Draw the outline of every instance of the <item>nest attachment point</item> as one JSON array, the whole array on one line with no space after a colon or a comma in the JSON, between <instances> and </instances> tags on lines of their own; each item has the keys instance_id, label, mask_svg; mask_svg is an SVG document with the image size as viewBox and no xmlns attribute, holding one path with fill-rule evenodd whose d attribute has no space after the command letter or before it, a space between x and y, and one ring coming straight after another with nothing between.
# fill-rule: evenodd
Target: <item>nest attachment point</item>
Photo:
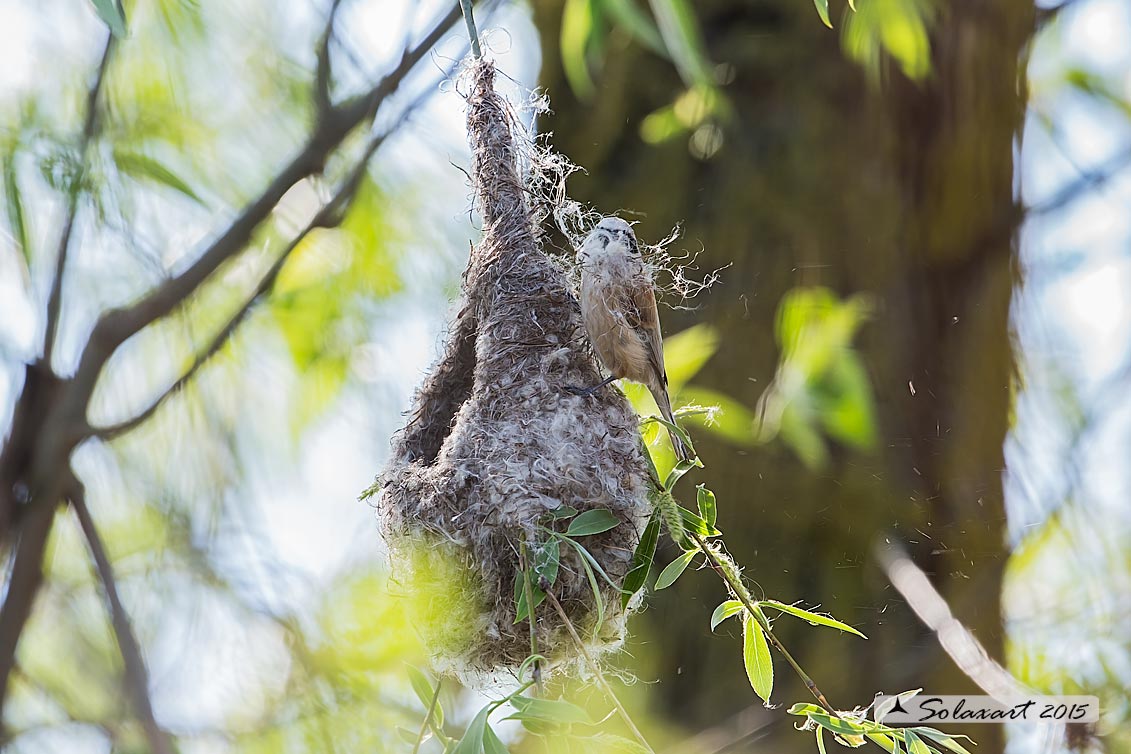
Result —
<instances>
[{"instance_id":1,"label":"nest attachment point","mask_svg":"<svg viewBox=\"0 0 1131 754\"><path fill-rule=\"evenodd\" d=\"M439 668L467 677L516 668L531 652L530 623L515 620L515 591L523 545L532 552L547 540L546 528L563 532L569 520L554 520L553 511L609 509L622 523L581 542L613 582L622 582L650 509L648 475L636 416L620 392L607 388L585 398L567 392L566 386L593 385L601 380L584 335L579 308L563 272L543 251L532 199L517 166L531 163L532 153L514 137L521 127L495 89L493 64L477 59L469 72L468 122L477 205L484 222L484 235L468 261L458 313L449 330L442 355L418 390L407 425L394 437L391 461L374 484L379 517L391 557L392 577L418 608L413 617ZM620 591L597 576L604 617L598 627L594 592L576 549L564 546L553 592L594 655L619 647L626 631ZM556 610L547 599L534 609L537 651L556 665L576 661L580 655Z\"/></svg>"}]
</instances>

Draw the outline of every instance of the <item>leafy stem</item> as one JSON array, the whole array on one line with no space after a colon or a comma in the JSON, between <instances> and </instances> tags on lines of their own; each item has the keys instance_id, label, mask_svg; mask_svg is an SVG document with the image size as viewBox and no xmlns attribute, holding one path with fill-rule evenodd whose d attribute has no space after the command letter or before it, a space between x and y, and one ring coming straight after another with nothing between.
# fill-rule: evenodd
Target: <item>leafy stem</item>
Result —
<instances>
[{"instance_id":1,"label":"leafy stem","mask_svg":"<svg viewBox=\"0 0 1131 754\"><path fill-rule=\"evenodd\" d=\"M689 531L688 534L704 553L711 567L727 585L734 596L742 602L748 613L756 622L774 648L783 656L817 701L830 715L839 718L839 714L828 701L817 685L796 660L774 633L770 624L757 602L753 600L747 588L738 577L733 562L727 556L722 555L697 532Z\"/></svg>"}]
</instances>

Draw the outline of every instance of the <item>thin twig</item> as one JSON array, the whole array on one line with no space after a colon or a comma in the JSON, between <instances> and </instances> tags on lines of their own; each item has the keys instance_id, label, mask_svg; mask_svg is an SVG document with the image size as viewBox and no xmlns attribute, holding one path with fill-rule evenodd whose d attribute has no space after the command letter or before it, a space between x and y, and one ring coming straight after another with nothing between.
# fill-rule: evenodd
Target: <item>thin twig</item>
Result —
<instances>
[{"instance_id":1,"label":"thin twig","mask_svg":"<svg viewBox=\"0 0 1131 754\"><path fill-rule=\"evenodd\" d=\"M206 347L196 355L192 363L169 387L164 390L144 409L132 417L117 423L91 429L90 436L104 440L111 440L134 429L149 419L166 400L185 387L206 363L219 352L257 304L270 294L285 263L292 253L314 229L336 225L359 187L372 156L423 103L435 88L430 86L408 106L386 130L371 140L360 159L336 193L330 199L284 248L244 303L212 338Z\"/></svg>"},{"instance_id":2,"label":"thin twig","mask_svg":"<svg viewBox=\"0 0 1131 754\"><path fill-rule=\"evenodd\" d=\"M599 665L591 655L559 602L549 588L544 589L546 596L557 612L575 643L598 680L599 685L613 703L622 719L631 731L646 750L655 754L654 750L640 731L607 681Z\"/></svg>"},{"instance_id":3,"label":"thin twig","mask_svg":"<svg viewBox=\"0 0 1131 754\"><path fill-rule=\"evenodd\" d=\"M141 722L150 747L155 754L173 754L174 750L169 735L157 722L149 695L148 675L143 657L127 613L120 599L112 565L88 508L83 487L76 482L68 497L88 544L98 574L103 586L115 634L124 665L126 686L137 715Z\"/></svg>"},{"instance_id":4,"label":"thin twig","mask_svg":"<svg viewBox=\"0 0 1131 754\"><path fill-rule=\"evenodd\" d=\"M524 540L520 545L520 566L524 583L524 594L528 613L527 618L530 636L530 653L532 657L539 655L537 641L533 592L528 561L526 544ZM539 660L535 660L532 664L532 671L531 676L536 685L539 696L543 696L543 690L541 682L541 669Z\"/></svg>"},{"instance_id":5,"label":"thin twig","mask_svg":"<svg viewBox=\"0 0 1131 754\"><path fill-rule=\"evenodd\" d=\"M86 175L86 160L90 145L97 133L99 121L98 101L115 44L115 37L111 32L107 39L96 74L87 95L85 116L79 148L80 171L74 185L69 186L66 213L57 251L55 271L48 298L46 314L46 326L43 346L45 363L50 367L53 351L57 336L61 311L63 280L78 208L79 197L82 192L82 183Z\"/></svg>"},{"instance_id":6,"label":"thin twig","mask_svg":"<svg viewBox=\"0 0 1131 754\"><path fill-rule=\"evenodd\" d=\"M482 52L473 14L472 0L459 0L459 4L465 20L473 56L477 59L482 59Z\"/></svg>"},{"instance_id":7,"label":"thin twig","mask_svg":"<svg viewBox=\"0 0 1131 754\"><path fill-rule=\"evenodd\" d=\"M353 129L373 114L381 103L394 92L418 63L459 17L459 8L454 8L415 47L405 50L398 65L366 93L333 108L332 114L321 120L305 146L279 173L263 191L197 259L182 272L168 279L131 305L105 312L97 321L83 351L66 400L65 413L82 418L101 370L117 348L129 338L178 307L223 264L243 250L255 229L268 217L280 199L298 182L321 169L329 155Z\"/></svg>"},{"instance_id":8,"label":"thin twig","mask_svg":"<svg viewBox=\"0 0 1131 754\"><path fill-rule=\"evenodd\" d=\"M438 702L441 689L442 678L438 678L436 686L429 706L425 718L422 723L415 743L411 754L418 754L420 747L423 742L425 734L428 729Z\"/></svg>"},{"instance_id":9,"label":"thin twig","mask_svg":"<svg viewBox=\"0 0 1131 754\"><path fill-rule=\"evenodd\" d=\"M330 47L334 34L334 28L337 14L341 4L341 0L332 0L327 19L320 39L316 57L315 94L315 103L318 109L320 118L328 116L332 111L332 75L330 55Z\"/></svg>"}]
</instances>

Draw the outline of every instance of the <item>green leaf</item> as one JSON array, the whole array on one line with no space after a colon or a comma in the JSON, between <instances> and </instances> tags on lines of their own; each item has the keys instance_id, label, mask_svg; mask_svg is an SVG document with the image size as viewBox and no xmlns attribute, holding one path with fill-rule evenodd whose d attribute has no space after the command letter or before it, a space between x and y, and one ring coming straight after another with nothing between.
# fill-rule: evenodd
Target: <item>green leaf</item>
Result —
<instances>
[{"instance_id":1,"label":"green leaf","mask_svg":"<svg viewBox=\"0 0 1131 754\"><path fill-rule=\"evenodd\" d=\"M698 457L689 434L682 427L659 416L650 416L644 421L660 424L676 435L683 443L688 450L691 456L691 461L681 462L681 465L690 463L692 467L698 467L702 469L703 465ZM670 475L668 481L674 486L675 481L685 473L689 469L683 469L673 481ZM665 482L665 487L670 490L667 486L667 482Z\"/></svg>"},{"instance_id":2,"label":"green leaf","mask_svg":"<svg viewBox=\"0 0 1131 754\"><path fill-rule=\"evenodd\" d=\"M898 739L883 733L867 733L866 737L891 754L901 754L902 750L899 743ZM824 730L818 726L817 730Z\"/></svg>"},{"instance_id":3,"label":"green leaf","mask_svg":"<svg viewBox=\"0 0 1131 754\"><path fill-rule=\"evenodd\" d=\"M509 750L498 737L489 724L484 727L484 737L483 742L484 754L509 754Z\"/></svg>"},{"instance_id":4,"label":"green leaf","mask_svg":"<svg viewBox=\"0 0 1131 754\"><path fill-rule=\"evenodd\" d=\"M819 706L812 703L794 703L787 712L788 714L806 716L812 713L822 713L825 711Z\"/></svg>"},{"instance_id":5,"label":"green leaf","mask_svg":"<svg viewBox=\"0 0 1131 754\"><path fill-rule=\"evenodd\" d=\"M865 635L854 628L834 619L830 616L822 615L805 610L774 600L767 600L757 603L762 607L769 607L805 620L811 624L829 627L845 632L851 633L866 639Z\"/></svg>"},{"instance_id":6,"label":"green leaf","mask_svg":"<svg viewBox=\"0 0 1131 754\"><path fill-rule=\"evenodd\" d=\"M691 5L685 0L649 0L661 35L676 67L687 85L700 84L710 85L714 83L711 73L711 66L706 56L700 30Z\"/></svg>"},{"instance_id":7,"label":"green leaf","mask_svg":"<svg viewBox=\"0 0 1131 754\"><path fill-rule=\"evenodd\" d=\"M816 740L819 754L827 754L824 741L823 734L824 729L819 726L815 728L816 732Z\"/></svg>"},{"instance_id":8,"label":"green leaf","mask_svg":"<svg viewBox=\"0 0 1131 754\"><path fill-rule=\"evenodd\" d=\"M699 551L697 549L685 552L670 563L663 570L658 577L654 589L658 591L666 588L675 582L685 570Z\"/></svg>"},{"instance_id":9,"label":"green leaf","mask_svg":"<svg viewBox=\"0 0 1131 754\"><path fill-rule=\"evenodd\" d=\"M562 506L551 511L550 516L552 520L559 520L569 518L576 516L578 512L577 509L569 506Z\"/></svg>"},{"instance_id":10,"label":"green leaf","mask_svg":"<svg viewBox=\"0 0 1131 754\"><path fill-rule=\"evenodd\" d=\"M98 15L107 26L115 37L122 38L126 36L126 20L120 0L91 0Z\"/></svg>"},{"instance_id":11,"label":"green leaf","mask_svg":"<svg viewBox=\"0 0 1131 754\"><path fill-rule=\"evenodd\" d=\"M743 620L743 655L745 668L752 687L758 695L768 704L773 686L773 666L769 648L765 637L760 627L752 616L748 615Z\"/></svg>"},{"instance_id":12,"label":"green leaf","mask_svg":"<svg viewBox=\"0 0 1131 754\"><path fill-rule=\"evenodd\" d=\"M596 622L594 626L594 634L598 631L603 624L605 609L605 605L603 597L601 593L599 584L592 568L585 556L589 554L582 548L578 552L584 552L581 562L590 586L597 612Z\"/></svg>"},{"instance_id":13,"label":"green leaf","mask_svg":"<svg viewBox=\"0 0 1131 754\"><path fill-rule=\"evenodd\" d=\"M607 531L622 523L611 511L605 509L594 509L582 513L572 520L566 532L566 536L575 537L592 535Z\"/></svg>"},{"instance_id":14,"label":"green leaf","mask_svg":"<svg viewBox=\"0 0 1131 754\"><path fill-rule=\"evenodd\" d=\"M883 723L883 719L897 704L907 701L922 691L921 688L907 691L891 696L875 706L873 716L877 722Z\"/></svg>"},{"instance_id":15,"label":"green leaf","mask_svg":"<svg viewBox=\"0 0 1131 754\"><path fill-rule=\"evenodd\" d=\"M560 540L553 538L536 548L534 555L532 585L539 585L543 577L551 585L555 584L560 562Z\"/></svg>"},{"instance_id":16,"label":"green leaf","mask_svg":"<svg viewBox=\"0 0 1131 754\"><path fill-rule=\"evenodd\" d=\"M680 461L676 464L668 475L664 483L664 490L671 491L682 476L692 469L703 466L695 457L694 459L685 461Z\"/></svg>"},{"instance_id":17,"label":"green leaf","mask_svg":"<svg viewBox=\"0 0 1131 754\"><path fill-rule=\"evenodd\" d=\"M589 71L587 50L594 28L594 13L593 0L566 0L562 15L560 38L560 48L564 72L571 89L580 99L587 100L594 94L595 86Z\"/></svg>"},{"instance_id":18,"label":"green leaf","mask_svg":"<svg viewBox=\"0 0 1131 754\"><path fill-rule=\"evenodd\" d=\"M9 154L5 155L3 175L7 217L9 226L15 239L19 245L26 269L30 270L32 253L22 196L18 181L15 164L14 148Z\"/></svg>"},{"instance_id":19,"label":"green leaf","mask_svg":"<svg viewBox=\"0 0 1131 754\"><path fill-rule=\"evenodd\" d=\"M908 729L904 732L908 754L932 754L927 744L920 739L913 730Z\"/></svg>"},{"instance_id":20,"label":"green leaf","mask_svg":"<svg viewBox=\"0 0 1131 754\"><path fill-rule=\"evenodd\" d=\"M678 506L683 524L685 529L693 532L705 537L713 537L720 536L721 532L715 527L710 525L701 517L681 506Z\"/></svg>"},{"instance_id":21,"label":"green leaf","mask_svg":"<svg viewBox=\"0 0 1131 754\"><path fill-rule=\"evenodd\" d=\"M483 751L484 737L489 715L492 709L490 705L481 709L468 727L464 735L455 747L453 754L479 754Z\"/></svg>"},{"instance_id":22,"label":"green leaf","mask_svg":"<svg viewBox=\"0 0 1131 754\"><path fill-rule=\"evenodd\" d=\"M697 503L700 515L708 525L713 527L717 520L717 511L716 498L713 492L705 487L705 485L701 484L697 486Z\"/></svg>"},{"instance_id":23,"label":"green leaf","mask_svg":"<svg viewBox=\"0 0 1131 754\"><path fill-rule=\"evenodd\" d=\"M829 28L833 28L829 15L828 0L814 0L817 11L823 23Z\"/></svg>"},{"instance_id":24,"label":"green leaf","mask_svg":"<svg viewBox=\"0 0 1131 754\"><path fill-rule=\"evenodd\" d=\"M972 743L974 743L972 739L965 735L953 736L932 728L926 727L915 727L911 729L917 735L929 738L948 749L956 754L971 754L967 749L957 742L956 738L963 738Z\"/></svg>"},{"instance_id":25,"label":"green leaf","mask_svg":"<svg viewBox=\"0 0 1131 754\"><path fill-rule=\"evenodd\" d=\"M527 605L525 586L525 580L524 571L519 571L516 575L514 593L514 598L516 609L516 616L514 622L516 624L528 618L531 613ZM537 578L531 575L531 589L535 608L543 602L546 596L544 592L536 586L537 582Z\"/></svg>"},{"instance_id":26,"label":"green leaf","mask_svg":"<svg viewBox=\"0 0 1131 754\"><path fill-rule=\"evenodd\" d=\"M204 202L187 183L165 166L155 159L142 153L127 151L120 148L114 148L114 160L118 170L134 179L143 180L149 180L172 189L196 202L202 206L206 206Z\"/></svg>"},{"instance_id":27,"label":"green leaf","mask_svg":"<svg viewBox=\"0 0 1131 754\"><path fill-rule=\"evenodd\" d=\"M711 619L711 630L713 631L723 622L729 618L741 612L744 608L743 604L738 600L727 600L718 605L712 614Z\"/></svg>"},{"instance_id":28,"label":"green leaf","mask_svg":"<svg viewBox=\"0 0 1131 754\"><path fill-rule=\"evenodd\" d=\"M643 587L653 562L658 542L661 524L659 511L654 511L633 554L630 569L625 578L623 585L622 608L626 607L634 594Z\"/></svg>"},{"instance_id":29,"label":"green leaf","mask_svg":"<svg viewBox=\"0 0 1131 754\"><path fill-rule=\"evenodd\" d=\"M407 665L407 670L413 690L426 711L432 708L432 719L436 726L442 728L444 720L444 713L438 698L433 706L432 702L436 691L427 678L423 671L413 665Z\"/></svg>"},{"instance_id":30,"label":"green leaf","mask_svg":"<svg viewBox=\"0 0 1131 754\"><path fill-rule=\"evenodd\" d=\"M506 719L529 720L563 724L582 724L591 725L596 723L584 709L570 702L561 699L555 700L530 697L520 695L511 699L511 703L516 712Z\"/></svg>"},{"instance_id":31,"label":"green leaf","mask_svg":"<svg viewBox=\"0 0 1131 754\"><path fill-rule=\"evenodd\" d=\"M863 726L856 722L843 718L836 718L823 711L819 712L811 712L807 714L809 718L823 727L838 735L845 736L860 737L868 731Z\"/></svg>"},{"instance_id":32,"label":"green leaf","mask_svg":"<svg viewBox=\"0 0 1131 754\"><path fill-rule=\"evenodd\" d=\"M667 57L668 53L659 31L651 18L638 7L634 0L602 0L601 6L608 15L621 27L628 31L631 36L653 52L659 55Z\"/></svg>"}]
</instances>

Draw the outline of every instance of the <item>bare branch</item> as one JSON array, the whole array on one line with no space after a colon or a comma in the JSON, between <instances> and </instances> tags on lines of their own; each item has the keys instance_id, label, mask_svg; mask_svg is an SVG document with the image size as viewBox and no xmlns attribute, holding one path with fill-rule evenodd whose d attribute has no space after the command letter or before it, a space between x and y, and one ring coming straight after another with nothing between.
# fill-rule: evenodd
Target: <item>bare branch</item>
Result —
<instances>
[{"instance_id":1,"label":"bare branch","mask_svg":"<svg viewBox=\"0 0 1131 754\"><path fill-rule=\"evenodd\" d=\"M143 411L119 423L91 429L91 436L108 441L128 432L147 421L168 398L180 391L211 358L222 349L224 345L256 305L270 294L283 267L291 254L315 228L336 226L359 188L371 158L380 147L427 98L436 87L430 86L408 106L395 122L382 133L372 139L352 170L332 197L288 244L265 274L246 301L213 337L205 348L197 354L192 363L181 376L159 395Z\"/></svg>"},{"instance_id":2,"label":"bare branch","mask_svg":"<svg viewBox=\"0 0 1131 754\"><path fill-rule=\"evenodd\" d=\"M334 34L334 28L337 14L341 4L341 0L332 0L326 23L320 39L318 48L315 81L315 97L320 119L332 112L332 74L330 56L330 47Z\"/></svg>"},{"instance_id":3,"label":"bare branch","mask_svg":"<svg viewBox=\"0 0 1131 754\"><path fill-rule=\"evenodd\" d=\"M69 186L66 214L57 252L55 270L47 303L46 324L43 350L45 363L50 367L54 345L56 341L61 309L63 279L81 192L81 185ZM80 168L85 173L87 153L98 128L98 101L115 44L113 33L108 35L100 63L88 93L85 119L81 136L79 152Z\"/></svg>"},{"instance_id":4,"label":"bare branch","mask_svg":"<svg viewBox=\"0 0 1131 754\"><path fill-rule=\"evenodd\" d=\"M91 552L97 572L104 588L113 628L123 660L125 672L125 683L132 703L143 727L151 750L156 754L175 754L168 732L164 731L156 720L149 695L148 676L144 661L128 615L120 599L112 566L86 503L84 487L75 479L69 497Z\"/></svg>"},{"instance_id":5,"label":"bare branch","mask_svg":"<svg viewBox=\"0 0 1131 754\"><path fill-rule=\"evenodd\" d=\"M1002 666L992 658L970 630L953 615L949 606L924 573L892 538L877 540L874 553L889 580L924 624L935 633L940 644L959 669L987 694L1004 703L1026 694L1028 690Z\"/></svg>"},{"instance_id":6,"label":"bare branch","mask_svg":"<svg viewBox=\"0 0 1131 754\"><path fill-rule=\"evenodd\" d=\"M65 409L67 416L85 417L86 405L102 368L118 346L156 320L168 314L181 304L219 267L242 250L254 231L288 190L299 181L320 170L326 159L351 130L373 114L382 102L395 91L415 66L446 32L459 16L458 7L447 13L415 47L405 50L398 65L367 93L333 108L330 115L321 122L301 152L288 163L271 183L187 269L170 278L132 305L108 311L99 318L84 348Z\"/></svg>"}]
</instances>

